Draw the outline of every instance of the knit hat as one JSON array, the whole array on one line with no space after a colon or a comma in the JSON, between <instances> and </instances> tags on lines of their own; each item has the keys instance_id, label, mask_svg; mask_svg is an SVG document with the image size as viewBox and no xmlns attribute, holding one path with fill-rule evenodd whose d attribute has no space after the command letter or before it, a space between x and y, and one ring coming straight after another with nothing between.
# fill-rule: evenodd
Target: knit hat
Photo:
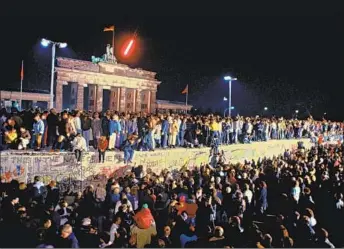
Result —
<instances>
[{"instance_id":1,"label":"knit hat","mask_svg":"<svg viewBox=\"0 0 344 249\"><path fill-rule=\"evenodd\" d=\"M90 226L91 224L91 219L89 218L84 218L82 221L82 226Z\"/></svg>"},{"instance_id":2,"label":"knit hat","mask_svg":"<svg viewBox=\"0 0 344 249\"><path fill-rule=\"evenodd\" d=\"M146 208L148 208L148 204L144 203L146 204L143 204L142 208L148 209Z\"/></svg>"}]
</instances>

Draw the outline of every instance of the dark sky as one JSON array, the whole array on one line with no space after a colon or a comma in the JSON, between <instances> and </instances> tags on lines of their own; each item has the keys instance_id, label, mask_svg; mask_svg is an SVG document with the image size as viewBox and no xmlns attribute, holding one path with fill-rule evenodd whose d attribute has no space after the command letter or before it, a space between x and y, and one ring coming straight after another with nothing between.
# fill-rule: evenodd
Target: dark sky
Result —
<instances>
[{"instance_id":1,"label":"dark sky","mask_svg":"<svg viewBox=\"0 0 344 249\"><path fill-rule=\"evenodd\" d=\"M226 104L223 100L224 96L228 97L228 86L223 80L224 75L229 74L239 79L233 85L233 105L240 114L260 114L265 106L269 107L270 114L290 115L296 108L302 113L310 112L315 116L320 116L326 111L331 118L344 118L344 103L343 99L344 79L344 29L343 4L334 1L331 5L321 4L295 5L286 7L257 4L231 5L229 11L214 11L213 7L205 8L196 15L184 12L177 16L173 11L165 15L157 11L151 11L144 17L135 13L124 18L118 15L102 17L86 16L71 16L70 10L67 17L58 16L60 12L54 11L55 16L50 18L34 16L48 13L45 11L28 13L23 10L15 12L13 8L3 12L1 27L1 64L2 72L1 87L19 87L19 75L21 59L25 59L25 73L24 88L49 89L50 65L51 50L41 48L37 42L43 37L58 41L68 41L69 49L57 51L57 55L89 60L91 55L99 56L104 53L105 46L110 39L110 35L102 32L103 27L115 23L117 51L125 37L137 29L139 40L135 55L129 60L118 58L120 62L158 72L157 78L162 81L157 98L184 101L184 96L179 94L188 83L190 92L189 100L195 107L223 111Z\"/></svg>"}]
</instances>

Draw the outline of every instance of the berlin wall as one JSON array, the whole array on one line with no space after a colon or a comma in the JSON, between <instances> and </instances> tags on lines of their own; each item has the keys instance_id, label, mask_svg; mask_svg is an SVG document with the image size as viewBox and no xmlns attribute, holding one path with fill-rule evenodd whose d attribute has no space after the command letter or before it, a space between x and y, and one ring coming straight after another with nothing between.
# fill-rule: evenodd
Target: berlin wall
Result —
<instances>
[{"instance_id":1,"label":"berlin wall","mask_svg":"<svg viewBox=\"0 0 344 249\"><path fill-rule=\"evenodd\" d=\"M42 176L44 183L48 183L52 180L58 181L61 192L69 189L77 191L90 184L104 186L108 178L114 176L122 176L134 166L143 165L145 170L150 170L158 174L162 169L167 169L171 171L180 169L182 167L192 168L201 164L209 162L210 148L190 149L179 148L170 150L158 150L154 152L136 152L132 165L125 165L123 159L123 152L106 152L104 163L98 163L98 152L88 152L84 153L81 164L77 164L74 154L66 152L58 153L45 152L9 151L1 152L0 157L0 173L2 182L9 182L16 179L20 182L32 182L35 176ZM292 149L296 148L298 140L273 140L266 142L261 142L250 144L240 144L220 147L224 152L228 163L233 163L242 162L246 159L255 159L277 155L284 152L285 149ZM309 139L302 139L306 148L311 146Z\"/></svg>"}]
</instances>

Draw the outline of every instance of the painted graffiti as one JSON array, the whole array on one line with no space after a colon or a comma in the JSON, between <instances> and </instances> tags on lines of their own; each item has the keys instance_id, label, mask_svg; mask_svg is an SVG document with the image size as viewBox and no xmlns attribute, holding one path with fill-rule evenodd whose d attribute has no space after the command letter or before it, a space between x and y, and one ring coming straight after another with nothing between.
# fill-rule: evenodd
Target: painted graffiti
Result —
<instances>
[{"instance_id":1,"label":"painted graffiti","mask_svg":"<svg viewBox=\"0 0 344 249\"><path fill-rule=\"evenodd\" d=\"M123 154L120 152L106 152L104 163L98 163L98 152L92 152L84 153L82 159L82 163L78 164L73 153L26 152L1 152L1 165L0 169L1 181L6 182L17 180L20 182L32 182L35 176L41 176L46 185L52 180L58 182L61 191L72 190L79 191L88 185L101 186L105 186L106 182L109 177L125 175L127 171L130 171L132 166L143 165L145 170L160 173L164 168L173 171L183 168L193 168L209 161L209 148L201 148L199 149L184 149L164 150L152 152L136 152L134 158L132 165L125 165L123 161ZM219 149L224 151L227 162L235 163L244 161L246 159L253 159L257 160L260 157L268 157L282 153L286 149L295 149L296 140L280 141L271 141L264 143L258 143L246 145L242 144L222 147ZM305 147L310 146L309 141L303 140Z\"/></svg>"}]
</instances>

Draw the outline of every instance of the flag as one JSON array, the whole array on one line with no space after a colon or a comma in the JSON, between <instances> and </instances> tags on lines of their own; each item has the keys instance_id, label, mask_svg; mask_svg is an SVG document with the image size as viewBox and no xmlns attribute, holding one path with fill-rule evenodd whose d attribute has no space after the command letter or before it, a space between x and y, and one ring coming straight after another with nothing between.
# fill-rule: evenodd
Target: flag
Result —
<instances>
[{"instance_id":1,"label":"flag","mask_svg":"<svg viewBox=\"0 0 344 249\"><path fill-rule=\"evenodd\" d=\"M24 67L23 62L22 60L21 73L20 71L21 80L23 80L24 76Z\"/></svg>"},{"instance_id":2,"label":"flag","mask_svg":"<svg viewBox=\"0 0 344 249\"><path fill-rule=\"evenodd\" d=\"M182 94L188 94L188 84L182 92Z\"/></svg>"},{"instance_id":3,"label":"flag","mask_svg":"<svg viewBox=\"0 0 344 249\"><path fill-rule=\"evenodd\" d=\"M105 27L103 31L105 32L114 31L115 27L114 25L113 25L109 27Z\"/></svg>"}]
</instances>

